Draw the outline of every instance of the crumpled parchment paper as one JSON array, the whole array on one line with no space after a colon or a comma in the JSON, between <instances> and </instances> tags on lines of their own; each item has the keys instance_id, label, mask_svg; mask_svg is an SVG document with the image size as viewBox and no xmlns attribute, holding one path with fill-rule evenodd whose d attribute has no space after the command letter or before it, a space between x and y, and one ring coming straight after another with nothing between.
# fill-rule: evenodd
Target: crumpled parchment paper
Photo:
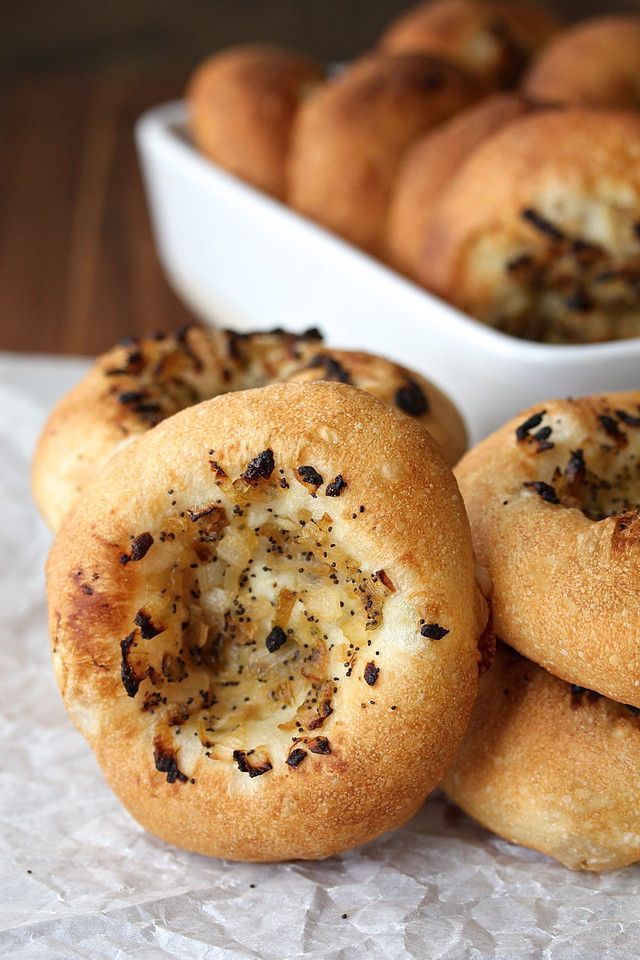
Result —
<instances>
[{"instance_id":1,"label":"crumpled parchment paper","mask_svg":"<svg viewBox=\"0 0 640 960\"><path fill-rule=\"evenodd\" d=\"M640 954L640 867L603 875L575 874L545 858L492 837L436 795L409 825L360 849L321 863L246 865L211 860L174 849L148 835L124 811L105 784L87 746L66 718L51 670L45 620L43 566L50 539L31 504L28 481L29 461L37 434L51 404L84 370L81 362L0 356L0 875L0 956L20 960L198 958L385 958L548 958L552 960L628 960Z\"/></svg>"}]
</instances>

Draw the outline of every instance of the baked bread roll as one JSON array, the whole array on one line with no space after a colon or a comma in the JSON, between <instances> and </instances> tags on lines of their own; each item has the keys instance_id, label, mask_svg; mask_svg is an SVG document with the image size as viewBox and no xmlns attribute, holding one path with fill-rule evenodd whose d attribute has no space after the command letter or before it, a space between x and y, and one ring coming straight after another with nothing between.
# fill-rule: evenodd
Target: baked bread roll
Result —
<instances>
[{"instance_id":1,"label":"baked bread roll","mask_svg":"<svg viewBox=\"0 0 640 960\"><path fill-rule=\"evenodd\" d=\"M100 357L85 378L61 400L50 416L39 441L32 469L32 486L37 505L50 527L56 531L75 498L109 457L135 435L146 431L181 409L226 392L253 388L288 379L336 379L369 391L412 418L435 436L452 466L467 448L466 428L455 406L442 392L420 375L372 354L324 350L320 334L314 328L299 336L280 330L242 334L211 328L189 327L175 334L154 336L125 342Z\"/></svg>"},{"instance_id":2,"label":"baked bread roll","mask_svg":"<svg viewBox=\"0 0 640 960\"><path fill-rule=\"evenodd\" d=\"M413 278L417 275L430 222L441 196L460 167L476 147L488 136L530 111L531 107L528 101L515 94L496 94L469 108L427 134L411 148L401 166L394 185L390 206L387 234L387 255L390 262L399 270Z\"/></svg>"},{"instance_id":3,"label":"baked bread roll","mask_svg":"<svg viewBox=\"0 0 640 960\"><path fill-rule=\"evenodd\" d=\"M638 292L640 253L640 116L634 113L575 108L561 111L540 111L515 121L482 142L452 180L431 221L419 276L423 284L471 315L508 333L540 341L582 343L640 335L640 302Z\"/></svg>"},{"instance_id":4,"label":"baked bread roll","mask_svg":"<svg viewBox=\"0 0 640 960\"><path fill-rule=\"evenodd\" d=\"M636 710L566 683L504 647L499 649L492 668L481 677L479 693L468 730L456 760L442 784L449 797L484 826L508 840L545 853L574 870L603 871L640 861L640 724Z\"/></svg>"},{"instance_id":5,"label":"baked bread roll","mask_svg":"<svg viewBox=\"0 0 640 960\"><path fill-rule=\"evenodd\" d=\"M478 641L486 621L486 605L476 586L468 523L455 481L434 440L411 419L347 384L317 382L285 384L217 397L174 415L115 454L81 496L58 534L48 561L49 616L56 673L69 715L91 745L108 782L130 812L144 827L173 844L205 854L251 861L325 857L361 843L408 820L442 776L463 735L476 692Z\"/></svg>"},{"instance_id":6,"label":"baked bread roll","mask_svg":"<svg viewBox=\"0 0 640 960\"><path fill-rule=\"evenodd\" d=\"M619 701L640 707L640 489L640 390L601 396L543 402L514 418L464 456L455 471L469 516L477 558L488 571L493 584L492 606L496 635L553 674Z\"/></svg>"},{"instance_id":7,"label":"baked bread roll","mask_svg":"<svg viewBox=\"0 0 640 960\"><path fill-rule=\"evenodd\" d=\"M302 368L287 377L287 381L331 380L351 384L380 399L388 405L402 411L430 432L440 445L448 463L453 467L468 447L468 437L464 422L457 408L447 396L432 383L419 374L389 360L363 352L330 350L319 350Z\"/></svg>"},{"instance_id":8,"label":"baked bread roll","mask_svg":"<svg viewBox=\"0 0 640 960\"><path fill-rule=\"evenodd\" d=\"M385 223L392 186L398 168L407 150L420 135L470 104L481 95L477 82L455 66L422 54L401 54L375 53L362 58L307 100L300 108L295 125L289 162L289 185L288 202L297 210L360 247L379 256L383 256Z\"/></svg>"},{"instance_id":9,"label":"baked bread roll","mask_svg":"<svg viewBox=\"0 0 640 960\"><path fill-rule=\"evenodd\" d=\"M513 0L431 0L411 9L396 20L383 35L382 42L384 47L395 52L409 51L428 53L450 61L479 76L486 83L494 88L514 85L531 56L542 46L558 27L558 22L546 8L539 4Z\"/></svg>"},{"instance_id":10,"label":"baked bread roll","mask_svg":"<svg viewBox=\"0 0 640 960\"><path fill-rule=\"evenodd\" d=\"M190 129L195 143L202 152L219 165L244 181L277 198L284 198L286 190L285 168L293 120L300 103L324 78L324 68L302 54L273 46L254 44L228 49L211 57L198 67L189 83L186 95L190 114Z\"/></svg>"},{"instance_id":11,"label":"baked bread roll","mask_svg":"<svg viewBox=\"0 0 640 960\"><path fill-rule=\"evenodd\" d=\"M640 72L640 16L618 15L584 21L564 30L551 40L532 64L524 81L524 91L531 99L544 103L594 106L637 109L640 105L640 93L638 79Z\"/></svg>"}]
</instances>

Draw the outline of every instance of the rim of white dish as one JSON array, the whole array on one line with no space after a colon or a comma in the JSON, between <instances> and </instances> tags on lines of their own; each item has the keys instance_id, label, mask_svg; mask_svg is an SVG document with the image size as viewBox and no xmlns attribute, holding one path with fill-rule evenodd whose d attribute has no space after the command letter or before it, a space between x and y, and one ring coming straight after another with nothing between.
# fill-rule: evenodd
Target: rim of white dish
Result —
<instances>
[{"instance_id":1,"label":"rim of white dish","mask_svg":"<svg viewBox=\"0 0 640 960\"><path fill-rule=\"evenodd\" d=\"M629 338L591 344L548 344L520 339L486 325L431 294L396 271L336 235L224 170L199 152L190 140L186 127L188 111L185 101L179 100L159 105L145 112L136 123L135 132L138 143L162 145L174 162L189 165L190 175L201 180L204 186L216 181L234 189L236 202L253 209L260 208L267 215L297 230L301 237L314 238L316 243L328 244L370 271L371 275L395 285L398 296L414 299L417 295L425 299L425 309L435 300L446 311L440 316L431 317L429 321L441 326L445 323L456 338L461 338L505 359L527 360L534 364L564 364L570 363L590 365L599 359L610 361L623 357L628 360L630 353L640 354L640 338Z\"/></svg>"}]
</instances>

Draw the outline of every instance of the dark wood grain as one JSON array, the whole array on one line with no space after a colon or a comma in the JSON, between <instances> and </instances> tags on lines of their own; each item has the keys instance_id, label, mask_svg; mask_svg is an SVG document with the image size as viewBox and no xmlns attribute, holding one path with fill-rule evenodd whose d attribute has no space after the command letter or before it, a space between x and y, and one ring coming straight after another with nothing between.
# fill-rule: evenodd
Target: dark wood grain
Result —
<instances>
[{"instance_id":1,"label":"dark wood grain","mask_svg":"<svg viewBox=\"0 0 640 960\"><path fill-rule=\"evenodd\" d=\"M123 334L184 324L190 316L165 283L155 254L133 142L133 124L136 117L149 106L180 94L182 78L129 75L55 77L25 80L16 85L5 113L2 138L4 144L0 188L0 348L70 353L94 353L108 347Z\"/></svg>"},{"instance_id":2,"label":"dark wood grain","mask_svg":"<svg viewBox=\"0 0 640 960\"><path fill-rule=\"evenodd\" d=\"M180 96L192 65L213 49L246 39L271 39L305 48L322 58L352 57L372 42L388 19L406 5L402 0L230 0L171 3L167 0L105 0L100 4L35 4L6 0L2 3L0 73L4 78L0 114L0 349L92 354L105 349L125 334L181 326L192 318L165 281L155 254L133 142L133 122L147 107ZM602 0L569 0L560 6L569 15L585 15L603 9ZM605 6L610 9L640 9L640 0Z\"/></svg>"}]
</instances>

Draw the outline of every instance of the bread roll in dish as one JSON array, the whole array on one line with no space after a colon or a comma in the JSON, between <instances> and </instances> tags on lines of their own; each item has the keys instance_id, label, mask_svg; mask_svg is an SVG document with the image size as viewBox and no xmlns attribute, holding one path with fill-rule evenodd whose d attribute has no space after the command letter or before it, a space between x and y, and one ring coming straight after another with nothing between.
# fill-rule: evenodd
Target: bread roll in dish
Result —
<instances>
[{"instance_id":1,"label":"bread roll in dish","mask_svg":"<svg viewBox=\"0 0 640 960\"><path fill-rule=\"evenodd\" d=\"M213 56L200 65L191 79L186 94L190 116L190 128L194 141L201 151L226 170L263 191L281 199L285 196L285 167L293 119L300 103L324 77L324 69L303 54L267 45L247 45L226 50Z\"/></svg>"},{"instance_id":2,"label":"bread roll in dish","mask_svg":"<svg viewBox=\"0 0 640 960\"><path fill-rule=\"evenodd\" d=\"M562 681L502 645L490 670L482 676L470 725L455 763L443 782L447 795L471 816L501 837L549 855L574 870L604 871L640 861L640 720L637 710Z\"/></svg>"},{"instance_id":3,"label":"bread roll in dish","mask_svg":"<svg viewBox=\"0 0 640 960\"><path fill-rule=\"evenodd\" d=\"M603 396L541 402L513 419L463 457L456 472L470 520L477 558L488 571L493 584L492 606L496 635L555 675L623 703L640 705L640 390Z\"/></svg>"},{"instance_id":4,"label":"bread roll in dish","mask_svg":"<svg viewBox=\"0 0 640 960\"><path fill-rule=\"evenodd\" d=\"M143 826L173 844L205 854L253 861L327 857L406 822L441 778L463 736L477 688L478 642L486 622L486 605L476 585L468 521L452 474L433 438L408 417L348 384L314 382L284 384L215 398L176 414L116 453L81 495L58 534L48 562L48 595L55 670L70 717L89 742L112 789Z\"/></svg>"},{"instance_id":5,"label":"bread roll in dish","mask_svg":"<svg viewBox=\"0 0 640 960\"><path fill-rule=\"evenodd\" d=\"M374 355L323 349L321 336L314 328L298 336L278 329L267 332L245 333L189 326L176 334L162 335L127 341L102 355L84 379L62 399L50 416L40 439L33 464L33 488L36 501L48 524L56 531L76 496L111 454L135 435L145 432L181 409L226 392L248 389L288 379L332 379L348 383L374 394L415 420L441 443L447 459L453 465L466 448L467 437L464 423L452 402L430 382L418 374Z\"/></svg>"},{"instance_id":6,"label":"bread roll in dish","mask_svg":"<svg viewBox=\"0 0 640 960\"><path fill-rule=\"evenodd\" d=\"M417 274L431 218L443 193L459 168L476 147L488 136L530 111L530 103L516 94L496 94L469 108L427 134L410 149L398 173L393 190L387 230L387 254L390 261L396 268L412 277Z\"/></svg>"},{"instance_id":7,"label":"bread roll in dish","mask_svg":"<svg viewBox=\"0 0 640 960\"><path fill-rule=\"evenodd\" d=\"M458 64L479 77L494 88L514 85L531 56L542 46L558 27L558 22L544 6L519 0L433 0L421 4L402 15L392 24L382 38L383 47L397 52L406 51L429 53Z\"/></svg>"},{"instance_id":8,"label":"bread roll in dish","mask_svg":"<svg viewBox=\"0 0 640 960\"><path fill-rule=\"evenodd\" d=\"M481 143L451 181L432 219L418 276L426 286L479 319L516 336L551 342L594 342L640 335L640 116L636 113L575 108L536 112L511 123Z\"/></svg>"},{"instance_id":9,"label":"bread roll in dish","mask_svg":"<svg viewBox=\"0 0 640 960\"><path fill-rule=\"evenodd\" d=\"M476 100L481 94L478 83L457 67L422 54L401 54L375 53L362 58L305 101L298 112L289 161L289 202L294 208L360 247L379 256L383 255L386 216L394 179L406 151L419 136Z\"/></svg>"},{"instance_id":10,"label":"bread roll in dish","mask_svg":"<svg viewBox=\"0 0 640 960\"><path fill-rule=\"evenodd\" d=\"M584 21L564 30L551 40L532 64L524 81L524 92L538 102L638 109L640 105L640 16L618 15Z\"/></svg>"}]
</instances>

